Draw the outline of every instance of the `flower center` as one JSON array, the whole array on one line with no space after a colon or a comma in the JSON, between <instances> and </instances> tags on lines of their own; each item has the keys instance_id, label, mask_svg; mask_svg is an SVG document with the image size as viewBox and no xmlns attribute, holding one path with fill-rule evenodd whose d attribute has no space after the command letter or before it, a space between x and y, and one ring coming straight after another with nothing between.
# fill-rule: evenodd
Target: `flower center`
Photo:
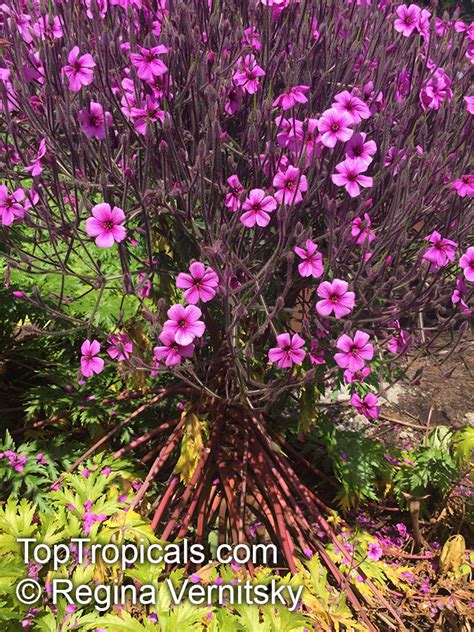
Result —
<instances>
[{"instance_id":1,"label":"flower center","mask_svg":"<svg viewBox=\"0 0 474 632\"><path fill-rule=\"evenodd\" d=\"M331 126L331 131L336 132L339 130L340 126L338 123L333 123Z\"/></svg>"},{"instance_id":2,"label":"flower center","mask_svg":"<svg viewBox=\"0 0 474 632\"><path fill-rule=\"evenodd\" d=\"M107 231L111 231L113 230L115 225L113 221L111 220L105 220L103 223L103 228Z\"/></svg>"},{"instance_id":3,"label":"flower center","mask_svg":"<svg viewBox=\"0 0 474 632\"><path fill-rule=\"evenodd\" d=\"M187 326L187 321L183 319L178 322L178 326L182 329L185 329Z\"/></svg>"}]
</instances>

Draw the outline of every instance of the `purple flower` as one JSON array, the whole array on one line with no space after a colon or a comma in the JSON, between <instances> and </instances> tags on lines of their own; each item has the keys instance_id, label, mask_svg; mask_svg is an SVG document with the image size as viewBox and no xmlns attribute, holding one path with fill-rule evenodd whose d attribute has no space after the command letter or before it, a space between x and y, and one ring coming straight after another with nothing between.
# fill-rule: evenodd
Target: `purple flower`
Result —
<instances>
[{"instance_id":1,"label":"purple flower","mask_svg":"<svg viewBox=\"0 0 474 632\"><path fill-rule=\"evenodd\" d=\"M421 13L421 8L414 4L407 6L403 4L397 7L396 13L397 17L394 23L394 29L406 37L409 37L418 26Z\"/></svg>"},{"instance_id":2,"label":"purple flower","mask_svg":"<svg viewBox=\"0 0 474 632\"><path fill-rule=\"evenodd\" d=\"M299 274L303 277L307 277L311 276L318 279L323 273L322 253L317 252L318 245L308 239L305 248L299 247L295 247L294 250L298 257L303 260L298 266Z\"/></svg>"},{"instance_id":3,"label":"purple flower","mask_svg":"<svg viewBox=\"0 0 474 632\"><path fill-rule=\"evenodd\" d=\"M467 281L474 284L474 246L470 246L466 251L460 258L459 263L460 266L463 270L464 275Z\"/></svg>"},{"instance_id":4,"label":"purple flower","mask_svg":"<svg viewBox=\"0 0 474 632\"><path fill-rule=\"evenodd\" d=\"M306 354L304 350L301 349L306 342L297 334L290 335L289 333L284 333L277 336L277 347L271 348L268 353L269 360L272 362L277 363L278 368L286 368L291 367L293 363L297 364L301 364Z\"/></svg>"},{"instance_id":5,"label":"purple flower","mask_svg":"<svg viewBox=\"0 0 474 632\"><path fill-rule=\"evenodd\" d=\"M272 107L281 107L285 111L290 109L298 103L304 104L308 102L308 98L304 95L309 92L310 89L309 86L301 85L292 87L286 92L277 97L277 99L273 102Z\"/></svg>"},{"instance_id":6,"label":"purple flower","mask_svg":"<svg viewBox=\"0 0 474 632\"><path fill-rule=\"evenodd\" d=\"M139 78L145 81L152 81L156 77L164 75L167 71L167 67L158 56L168 53L168 48L162 44L152 48L147 49L137 45L138 53L132 53L130 56L131 61L137 72Z\"/></svg>"},{"instance_id":7,"label":"purple flower","mask_svg":"<svg viewBox=\"0 0 474 632\"><path fill-rule=\"evenodd\" d=\"M100 345L98 341L94 339L91 343L88 339L82 343L81 350L82 355L81 360L81 372L84 377L91 377L94 373L98 374L101 373L104 367L104 360L96 356L100 351Z\"/></svg>"},{"instance_id":8,"label":"purple flower","mask_svg":"<svg viewBox=\"0 0 474 632\"><path fill-rule=\"evenodd\" d=\"M244 189L237 175L231 175L227 180L228 185L229 183L230 190L227 194L225 200L225 206L234 212L237 211L240 205L240 198L242 193Z\"/></svg>"},{"instance_id":9,"label":"purple flower","mask_svg":"<svg viewBox=\"0 0 474 632\"><path fill-rule=\"evenodd\" d=\"M277 203L273 197L266 194L264 190L260 189L252 189L242 205L242 208L245 212L240 216L240 220L245 227L252 227L256 224L261 227L267 226L270 221L270 217L269 213L273 212L277 207Z\"/></svg>"},{"instance_id":10,"label":"purple flower","mask_svg":"<svg viewBox=\"0 0 474 632\"><path fill-rule=\"evenodd\" d=\"M362 246L370 244L375 238L375 233L370 229L371 223L370 216L365 212L364 218L358 217L353 220L351 226L351 235L354 239L356 244Z\"/></svg>"},{"instance_id":11,"label":"purple flower","mask_svg":"<svg viewBox=\"0 0 474 632\"><path fill-rule=\"evenodd\" d=\"M6 185L0 185L0 217L3 225L8 226L12 224L15 219L23 219L25 212L25 208L21 203L25 198L25 193L23 189L18 189L9 195Z\"/></svg>"},{"instance_id":12,"label":"purple flower","mask_svg":"<svg viewBox=\"0 0 474 632\"><path fill-rule=\"evenodd\" d=\"M353 373L355 373L363 368L365 361L369 361L373 358L374 352L373 345L369 343L370 336L367 333L357 330L352 340L347 334L340 335L336 343L336 347L341 351L334 356L337 363L341 368L348 369Z\"/></svg>"},{"instance_id":13,"label":"purple flower","mask_svg":"<svg viewBox=\"0 0 474 632\"><path fill-rule=\"evenodd\" d=\"M446 265L450 261L454 261L455 257L455 252L458 245L457 243L446 238L442 238L439 232L433 231L431 234L426 236L425 240L430 242L431 245L423 255L423 259L428 261L432 264L430 269L435 270Z\"/></svg>"},{"instance_id":14,"label":"purple flower","mask_svg":"<svg viewBox=\"0 0 474 632\"><path fill-rule=\"evenodd\" d=\"M117 359L118 362L128 360L133 350L133 345L129 338L127 334L123 333L109 335L108 341L111 346L107 350L108 355L113 359Z\"/></svg>"},{"instance_id":15,"label":"purple flower","mask_svg":"<svg viewBox=\"0 0 474 632\"><path fill-rule=\"evenodd\" d=\"M378 402L378 398L375 394L371 393L366 394L363 399L356 393L351 396L350 402L357 410L361 414L365 415L368 419L374 419L378 418L380 412L380 408L381 407L377 406Z\"/></svg>"},{"instance_id":16,"label":"purple flower","mask_svg":"<svg viewBox=\"0 0 474 632\"><path fill-rule=\"evenodd\" d=\"M352 372L348 369L345 370L343 376L345 384L349 384L359 382L364 382L366 377L372 372L370 366L364 366L362 369L356 372Z\"/></svg>"},{"instance_id":17,"label":"purple flower","mask_svg":"<svg viewBox=\"0 0 474 632\"><path fill-rule=\"evenodd\" d=\"M382 557L383 553L383 551L378 541L377 541L370 543L368 548L367 557L372 561L376 562Z\"/></svg>"},{"instance_id":18,"label":"purple flower","mask_svg":"<svg viewBox=\"0 0 474 632\"><path fill-rule=\"evenodd\" d=\"M164 324L164 329L172 333L176 342L180 345L187 346L191 344L196 337L200 337L204 334L205 328L205 323L199 320L202 314L201 310L197 307L193 305L184 306L180 304L175 304L167 311L168 319Z\"/></svg>"},{"instance_id":19,"label":"purple flower","mask_svg":"<svg viewBox=\"0 0 474 632\"><path fill-rule=\"evenodd\" d=\"M125 215L122 209L115 207L112 208L108 203L100 203L91 209L92 216L86 220L86 232L89 236L94 237L96 245L101 248L109 248L113 246L115 242L120 242L124 240L126 236L126 231L122 224L125 220Z\"/></svg>"},{"instance_id":20,"label":"purple flower","mask_svg":"<svg viewBox=\"0 0 474 632\"><path fill-rule=\"evenodd\" d=\"M339 279L335 279L331 282L325 281L320 284L317 289L317 294L323 299L316 303L316 309L321 316L328 316L333 312L336 320L350 313L354 307L355 303L355 294L348 290L348 283Z\"/></svg>"},{"instance_id":21,"label":"purple flower","mask_svg":"<svg viewBox=\"0 0 474 632\"><path fill-rule=\"evenodd\" d=\"M63 73L67 76L69 83L69 87L71 91L76 92L80 91L83 86L92 84L93 78L93 69L96 65L90 53L79 56L79 47L75 46L68 55L68 60L69 64L63 67Z\"/></svg>"},{"instance_id":22,"label":"purple flower","mask_svg":"<svg viewBox=\"0 0 474 632\"><path fill-rule=\"evenodd\" d=\"M358 124L361 120L370 118L371 114L369 107L359 98L350 93L347 90L340 93L335 96L335 101L331 107L340 112L347 114L350 120L350 124L354 125Z\"/></svg>"},{"instance_id":23,"label":"purple flower","mask_svg":"<svg viewBox=\"0 0 474 632\"><path fill-rule=\"evenodd\" d=\"M219 284L219 280L217 275L211 267L206 268L201 262L193 262L189 268L189 273L180 273L177 278L176 283L177 287L185 290L184 295L185 300L191 304L195 304L200 300L207 302L211 300L216 294L216 290Z\"/></svg>"},{"instance_id":24,"label":"purple flower","mask_svg":"<svg viewBox=\"0 0 474 632\"><path fill-rule=\"evenodd\" d=\"M276 200L281 204L299 204L302 200L302 194L308 190L308 183L305 175L301 175L300 169L289 165L285 172L278 171L273 180L273 185L277 190L274 195Z\"/></svg>"},{"instance_id":25,"label":"purple flower","mask_svg":"<svg viewBox=\"0 0 474 632\"><path fill-rule=\"evenodd\" d=\"M349 128L352 124L352 120L347 113L333 108L324 111L318 122L318 127L321 134L321 143L327 147L332 148L336 145L337 141L346 142L353 136L353 130Z\"/></svg>"},{"instance_id":26,"label":"purple flower","mask_svg":"<svg viewBox=\"0 0 474 632\"><path fill-rule=\"evenodd\" d=\"M451 185L451 189L456 191L460 197L466 197L464 196L473 197L474 195L474 175L467 174L462 176L458 179Z\"/></svg>"},{"instance_id":27,"label":"purple flower","mask_svg":"<svg viewBox=\"0 0 474 632\"><path fill-rule=\"evenodd\" d=\"M237 69L233 76L233 81L235 85L243 88L247 93L252 94L256 93L259 88L259 79L265 75L265 71L258 65L255 57L253 54L249 54L237 61Z\"/></svg>"},{"instance_id":28,"label":"purple flower","mask_svg":"<svg viewBox=\"0 0 474 632\"><path fill-rule=\"evenodd\" d=\"M361 171L364 171L368 168L366 164L360 163L358 159L347 158L346 160L336 165L336 171L339 173L331 175L331 179L337 186L344 186L350 197L357 197L360 193L360 187L371 187L373 183L372 177L366 176L361 174Z\"/></svg>"},{"instance_id":29,"label":"purple flower","mask_svg":"<svg viewBox=\"0 0 474 632\"><path fill-rule=\"evenodd\" d=\"M102 105L96 102L91 102L88 108L80 110L78 117L81 124L81 128L88 138L95 138L99 140L104 140L106 135L106 127L112 125L112 118L109 112L104 112L104 109Z\"/></svg>"},{"instance_id":30,"label":"purple flower","mask_svg":"<svg viewBox=\"0 0 474 632\"><path fill-rule=\"evenodd\" d=\"M42 160L46 153L46 138L41 139L36 157L32 160L32 164L25 167L25 171L31 173L32 177L36 177L42 174Z\"/></svg>"},{"instance_id":31,"label":"purple flower","mask_svg":"<svg viewBox=\"0 0 474 632\"><path fill-rule=\"evenodd\" d=\"M194 344L180 345L175 340L175 335L169 329L164 329L159 336L159 340L162 342L162 346L156 346L153 351L154 355L154 358L157 362L164 361L166 366L175 366L180 364L183 358L191 358L194 352Z\"/></svg>"},{"instance_id":32,"label":"purple flower","mask_svg":"<svg viewBox=\"0 0 474 632\"><path fill-rule=\"evenodd\" d=\"M345 147L346 157L358 161L362 167L366 167L360 170L365 171L368 165L372 162L374 154L376 153L377 147L375 142L371 140L366 142L367 135L363 132L359 132L354 134Z\"/></svg>"},{"instance_id":33,"label":"purple flower","mask_svg":"<svg viewBox=\"0 0 474 632\"><path fill-rule=\"evenodd\" d=\"M433 74L424 86L420 92L420 102L423 110L431 109L438 110L445 100L450 101L453 95L451 87L452 83L450 78L443 69L439 68Z\"/></svg>"}]
</instances>

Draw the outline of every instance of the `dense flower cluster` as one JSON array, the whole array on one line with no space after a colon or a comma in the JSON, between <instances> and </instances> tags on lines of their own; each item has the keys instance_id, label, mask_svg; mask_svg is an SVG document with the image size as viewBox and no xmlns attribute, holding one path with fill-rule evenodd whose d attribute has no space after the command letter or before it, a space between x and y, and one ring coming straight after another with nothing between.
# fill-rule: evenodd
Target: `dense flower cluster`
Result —
<instances>
[{"instance_id":1,"label":"dense flower cluster","mask_svg":"<svg viewBox=\"0 0 474 632\"><path fill-rule=\"evenodd\" d=\"M78 345L81 377L90 378L118 365L141 370L154 377L169 369L226 401L246 401L263 410L289 390L312 382L350 384L353 406L371 419L378 415L377 394L357 390L363 381L376 391L373 361L389 368L393 359L434 343L444 328L464 329L472 309L474 274L473 218L468 206L474 190L468 162L474 98L469 92L469 68L474 58L474 30L457 15L441 18L415 4L330 2L323 10L317 3L292 0L252 0L247 10L240 2L218 20L213 3L136 0L51 2L47 11L20 0L0 7L5 48L0 70L0 110L4 126L1 151L0 217L6 248L8 284L16 271L72 279L97 298L97 305L122 292L121 306L107 317L116 324L107 330L90 315ZM44 295L33 279L30 287L12 287L14 297L79 321L67 282L55 297ZM123 311L133 297L133 318L141 322L152 344L147 352L131 337ZM256 379L253 362L266 366L265 375ZM287 370L285 387L279 369Z\"/></svg>"}]
</instances>

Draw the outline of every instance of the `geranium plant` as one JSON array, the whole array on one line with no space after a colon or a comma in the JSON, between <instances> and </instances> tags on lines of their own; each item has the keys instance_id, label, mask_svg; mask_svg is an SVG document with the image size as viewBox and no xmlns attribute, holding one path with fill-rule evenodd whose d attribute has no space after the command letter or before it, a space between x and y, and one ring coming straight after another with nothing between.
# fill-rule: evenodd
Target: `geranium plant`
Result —
<instances>
[{"instance_id":1,"label":"geranium plant","mask_svg":"<svg viewBox=\"0 0 474 632\"><path fill-rule=\"evenodd\" d=\"M204 542L216 525L222 537L237 542L249 540L251 520L262 522L294 572L297 551L316 551L367 622L358 597L327 554L318 532L338 543L327 518L331 512L317 493L318 471L287 439L298 427L302 399L311 393L310 410L318 407L318 397L348 383L354 408L374 421L378 415L378 384L400 357L438 349L446 330L459 342L469 325L474 275L472 198L474 182L469 165L474 97L469 94L474 32L458 15L437 17L435 12L411 4L297 0L257 1L143 0L51 2L47 6L16 0L2 5L2 56L0 71L2 137L0 202L5 282L18 300L48 312L52 319L32 332L76 341L75 376L86 394L92 380L140 372L145 378L141 389L125 390L115 398L138 402L129 417L104 419L106 430L75 465L164 398L178 398L181 408L171 419L157 418L156 427L117 451L132 450L149 466L149 474L130 505L136 507L156 480L163 484L152 514L152 526L163 539L184 537L193 526L196 539ZM378 366L369 394L360 386ZM395 623L398 613L379 595ZM111 408L116 400L104 391Z\"/></svg>"}]
</instances>

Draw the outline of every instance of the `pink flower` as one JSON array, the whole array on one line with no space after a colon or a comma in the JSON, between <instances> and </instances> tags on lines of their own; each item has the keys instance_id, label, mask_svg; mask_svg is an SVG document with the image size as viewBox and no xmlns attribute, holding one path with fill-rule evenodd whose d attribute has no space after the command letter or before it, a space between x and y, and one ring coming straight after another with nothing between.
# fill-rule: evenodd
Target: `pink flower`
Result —
<instances>
[{"instance_id":1,"label":"pink flower","mask_svg":"<svg viewBox=\"0 0 474 632\"><path fill-rule=\"evenodd\" d=\"M240 197L244 189L237 175L232 175L226 180L230 187L230 192L226 194L225 202L225 206L234 212L237 211L240 205Z\"/></svg>"},{"instance_id":2,"label":"pink flower","mask_svg":"<svg viewBox=\"0 0 474 632\"><path fill-rule=\"evenodd\" d=\"M265 76L265 71L257 64L255 56L253 54L249 54L244 57L239 59L236 71L233 76L233 81L235 85L243 88L247 93L252 94L256 93L259 88L259 78Z\"/></svg>"},{"instance_id":3,"label":"pink flower","mask_svg":"<svg viewBox=\"0 0 474 632\"><path fill-rule=\"evenodd\" d=\"M148 298L151 296L152 286L151 280L146 277L145 273L140 273L138 276L138 280L139 286L138 288L140 296L144 298Z\"/></svg>"},{"instance_id":4,"label":"pink flower","mask_svg":"<svg viewBox=\"0 0 474 632\"><path fill-rule=\"evenodd\" d=\"M463 271L465 277L470 283L474 283L474 246L472 246L467 249L465 253L460 257L459 264Z\"/></svg>"},{"instance_id":5,"label":"pink flower","mask_svg":"<svg viewBox=\"0 0 474 632\"><path fill-rule=\"evenodd\" d=\"M109 112L104 112L103 106L100 104L95 102L91 102L88 108L80 110L78 117L81 124L81 128L88 138L96 138L99 140L105 139L106 131L106 127L112 125L112 119Z\"/></svg>"},{"instance_id":6,"label":"pink flower","mask_svg":"<svg viewBox=\"0 0 474 632\"><path fill-rule=\"evenodd\" d=\"M81 349L82 356L81 359L81 372L84 377L91 377L94 373L98 374L101 373L104 367L104 360L96 356L100 351L100 345L98 341L94 339L91 343L88 339L83 342Z\"/></svg>"},{"instance_id":7,"label":"pink flower","mask_svg":"<svg viewBox=\"0 0 474 632\"><path fill-rule=\"evenodd\" d=\"M428 241L433 245L423 254L423 259L429 261L432 265L432 269L434 270L445 265L450 261L454 261L455 257L455 251L458 245L456 242L445 238L442 238L439 232L435 231L429 235L427 235L424 239Z\"/></svg>"},{"instance_id":8,"label":"pink flower","mask_svg":"<svg viewBox=\"0 0 474 632\"><path fill-rule=\"evenodd\" d=\"M46 140L44 137L40 142L38 150L36 156L33 160L31 165L25 167L25 171L30 173L34 177L39 176L42 172L42 160L46 153Z\"/></svg>"},{"instance_id":9,"label":"pink flower","mask_svg":"<svg viewBox=\"0 0 474 632\"><path fill-rule=\"evenodd\" d=\"M63 71L69 81L69 87L71 91L76 92L80 91L82 86L90 85L93 80L93 69L96 65L90 53L79 56L79 47L75 46L68 55L68 59L69 65L63 66Z\"/></svg>"},{"instance_id":10,"label":"pink flower","mask_svg":"<svg viewBox=\"0 0 474 632\"><path fill-rule=\"evenodd\" d=\"M468 112L472 115L474 115L474 96L467 96L463 98L466 103L466 108Z\"/></svg>"},{"instance_id":11,"label":"pink flower","mask_svg":"<svg viewBox=\"0 0 474 632\"><path fill-rule=\"evenodd\" d=\"M308 98L304 95L310 90L309 86L301 85L291 87L288 91L282 94L273 102L272 106L274 107L281 106L282 110L286 111L292 108L298 103L304 104L308 102Z\"/></svg>"},{"instance_id":12,"label":"pink flower","mask_svg":"<svg viewBox=\"0 0 474 632\"><path fill-rule=\"evenodd\" d=\"M205 323L199 320L202 314L201 310L193 305L184 306L180 304L175 304L168 310L167 314L169 319L164 324L164 329L172 333L176 342L180 345L187 346L191 344L195 337L201 337L205 330Z\"/></svg>"},{"instance_id":13,"label":"pink flower","mask_svg":"<svg viewBox=\"0 0 474 632\"><path fill-rule=\"evenodd\" d=\"M355 241L356 244L361 246L370 244L375 238L374 230L373 232L370 228L371 224L370 216L365 212L364 218L358 217L353 220L351 226L351 235Z\"/></svg>"},{"instance_id":14,"label":"pink flower","mask_svg":"<svg viewBox=\"0 0 474 632\"><path fill-rule=\"evenodd\" d=\"M241 106L239 97L240 90L237 88L231 88L228 92L226 98L225 107L225 111L229 116L233 116L237 112L239 111Z\"/></svg>"},{"instance_id":15,"label":"pink flower","mask_svg":"<svg viewBox=\"0 0 474 632\"><path fill-rule=\"evenodd\" d=\"M277 336L277 347L271 348L268 353L269 360L272 362L277 362L278 368L286 368L291 367L293 363L297 364L301 364L306 354L306 352L300 348L306 343L298 334L295 334L291 337L289 333L284 333Z\"/></svg>"},{"instance_id":16,"label":"pink flower","mask_svg":"<svg viewBox=\"0 0 474 632\"><path fill-rule=\"evenodd\" d=\"M125 220L125 215L122 209L115 207L112 208L108 203L100 203L92 208L91 212L93 217L86 219L86 233L90 236L95 238L96 245L101 248L109 248L113 246L115 242L120 242L124 240L126 236L126 231L122 224Z\"/></svg>"},{"instance_id":17,"label":"pink flower","mask_svg":"<svg viewBox=\"0 0 474 632\"><path fill-rule=\"evenodd\" d=\"M316 365L320 365L325 364L325 359L324 350L320 348L318 340L312 340L310 344L310 348L309 357L311 363Z\"/></svg>"},{"instance_id":18,"label":"pink flower","mask_svg":"<svg viewBox=\"0 0 474 632\"><path fill-rule=\"evenodd\" d=\"M306 176L301 174L300 169L293 166L289 165L285 172L279 171L277 172L273 180L273 185L277 190L274 195L276 200L281 204L299 204L302 200L302 194L308 190L308 184Z\"/></svg>"},{"instance_id":19,"label":"pink flower","mask_svg":"<svg viewBox=\"0 0 474 632\"><path fill-rule=\"evenodd\" d=\"M47 13L40 16L37 21L33 26L33 30L36 36L42 39L44 39L46 36L51 38L60 39L63 35L63 31L61 21L58 16L51 16Z\"/></svg>"},{"instance_id":20,"label":"pink flower","mask_svg":"<svg viewBox=\"0 0 474 632\"><path fill-rule=\"evenodd\" d=\"M407 160L407 155L405 149L399 149L395 146L393 146L388 149L388 151L384 159L384 166L389 167L393 165L392 169L393 175L397 175L397 174L402 166L403 162Z\"/></svg>"},{"instance_id":21,"label":"pink flower","mask_svg":"<svg viewBox=\"0 0 474 632\"><path fill-rule=\"evenodd\" d=\"M359 382L364 382L366 377L372 372L370 366L364 366L361 370L354 373L347 369L344 372L343 376L345 384L349 384Z\"/></svg>"},{"instance_id":22,"label":"pink flower","mask_svg":"<svg viewBox=\"0 0 474 632\"><path fill-rule=\"evenodd\" d=\"M133 350L133 345L129 338L127 334L123 333L116 334L109 336L108 341L111 345L107 350L108 355L113 359L117 359L118 362L128 360Z\"/></svg>"},{"instance_id":23,"label":"pink flower","mask_svg":"<svg viewBox=\"0 0 474 632\"><path fill-rule=\"evenodd\" d=\"M165 120L165 112L160 108L159 103L152 95L146 95L144 106L140 108L136 107L131 107L130 116L133 121L135 129L139 134L146 135L148 127L159 121L162 125Z\"/></svg>"},{"instance_id":24,"label":"pink flower","mask_svg":"<svg viewBox=\"0 0 474 632\"><path fill-rule=\"evenodd\" d=\"M87 16L91 19L96 19L97 15L101 19L103 19L107 12L107 0L95 0L93 5L91 8L92 0L84 0L87 10ZM93 7L94 13L92 10Z\"/></svg>"},{"instance_id":25,"label":"pink flower","mask_svg":"<svg viewBox=\"0 0 474 632\"><path fill-rule=\"evenodd\" d=\"M419 23L421 12L421 8L414 4L412 4L407 7L406 5L401 5L396 9L397 18L395 19L394 26L395 30L404 36L409 37L417 27Z\"/></svg>"},{"instance_id":26,"label":"pink flower","mask_svg":"<svg viewBox=\"0 0 474 632\"><path fill-rule=\"evenodd\" d=\"M474 196L474 175L467 174L456 180L451 186L451 189L456 191L459 196L463 197L467 196L472 197Z\"/></svg>"},{"instance_id":27,"label":"pink flower","mask_svg":"<svg viewBox=\"0 0 474 632\"><path fill-rule=\"evenodd\" d=\"M346 160L336 165L337 174L332 174L331 179L333 183L339 186L344 186L350 197L356 197L361 194L360 187L371 187L373 183L373 178L368 176L362 175L361 172L366 170L367 166L362 164L356 159L347 158Z\"/></svg>"},{"instance_id":28,"label":"pink flower","mask_svg":"<svg viewBox=\"0 0 474 632\"><path fill-rule=\"evenodd\" d=\"M168 53L168 47L161 45L148 49L147 49L137 45L137 49L141 52L131 54L130 58L133 65L137 71L138 77L145 81L152 81L155 77L164 75L167 71L166 65L159 59L159 55Z\"/></svg>"},{"instance_id":29,"label":"pink flower","mask_svg":"<svg viewBox=\"0 0 474 632\"><path fill-rule=\"evenodd\" d=\"M316 278L320 277L323 273L322 253L316 252L318 247L315 243L308 239L305 248L295 247L294 251L303 262L298 265L299 274L303 277L307 277L312 276Z\"/></svg>"},{"instance_id":30,"label":"pink flower","mask_svg":"<svg viewBox=\"0 0 474 632\"><path fill-rule=\"evenodd\" d=\"M318 127L321 134L321 143L327 147L332 148L336 145L337 141L347 142L353 134L353 130L349 128L352 124L352 120L347 113L333 108L325 111L322 115L318 122Z\"/></svg>"},{"instance_id":31,"label":"pink flower","mask_svg":"<svg viewBox=\"0 0 474 632\"><path fill-rule=\"evenodd\" d=\"M25 211L24 205L20 204L25 198L25 194L24 190L20 188L9 195L6 185L0 185L0 214L2 225L7 226L11 225L15 219L24 219Z\"/></svg>"},{"instance_id":32,"label":"pink flower","mask_svg":"<svg viewBox=\"0 0 474 632\"><path fill-rule=\"evenodd\" d=\"M381 407L377 406L378 402L378 398L375 394L368 392L362 400L359 395L355 393L351 396L350 402L357 410L361 414L365 415L368 419L374 419L378 418L380 412L380 408Z\"/></svg>"},{"instance_id":33,"label":"pink flower","mask_svg":"<svg viewBox=\"0 0 474 632\"><path fill-rule=\"evenodd\" d=\"M273 212L277 208L277 203L272 196L267 196L264 190L260 189L252 189L243 203L242 208L245 212L240 216L240 220L245 227L252 227L256 224L261 227L267 226L270 221L270 217L269 213Z\"/></svg>"},{"instance_id":34,"label":"pink flower","mask_svg":"<svg viewBox=\"0 0 474 632\"><path fill-rule=\"evenodd\" d=\"M184 297L187 302L191 304L196 304L200 299L204 302L208 302L215 296L219 281L218 277L214 270L210 267L206 268L201 262L193 262L189 268L189 273L180 273L177 278L176 285L179 289L185 289Z\"/></svg>"},{"instance_id":35,"label":"pink flower","mask_svg":"<svg viewBox=\"0 0 474 632\"><path fill-rule=\"evenodd\" d=\"M360 171L364 171L372 161L377 149L376 143L371 140L366 142L366 134L362 132L359 132L354 134L345 146L346 158L357 160L361 166L366 167Z\"/></svg>"},{"instance_id":36,"label":"pink flower","mask_svg":"<svg viewBox=\"0 0 474 632\"><path fill-rule=\"evenodd\" d=\"M321 316L329 316L333 311L336 320L350 313L354 307L355 303L355 294L348 290L348 283L339 279L335 279L331 282L325 281L320 284L317 289L317 293L322 299L316 303L316 309Z\"/></svg>"},{"instance_id":37,"label":"pink flower","mask_svg":"<svg viewBox=\"0 0 474 632\"><path fill-rule=\"evenodd\" d=\"M459 304L461 311L469 315L473 312L472 311L464 300L467 289L465 284L462 278L457 278L455 288L451 297L451 300L454 306L455 305ZM474 280L474 273L473 278Z\"/></svg>"},{"instance_id":38,"label":"pink flower","mask_svg":"<svg viewBox=\"0 0 474 632\"><path fill-rule=\"evenodd\" d=\"M352 125L358 124L361 120L370 118L371 114L369 107L359 98L353 95L346 90L334 96L335 100L331 107L340 112L347 114L350 120Z\"/></svg>"},{"instance_id":39,"label":"pink flower","mask_svg":"<svg viewBox=\"0 0 474 632\"><path fill-rule=\"evenodd\" d=\"M374 352L373 345L369 343L370 336L367 333L357 330L352 340L347 334L344 334L337 339L336 346L341 352L334 355L336 362L342 369L348 369L353 373L360 371L363 367L365 363L373 358Z\"/></svg>"},{"instance_id":40,"label":"pink flower","mask_svg":"<svg viewBox=\"0 0 474 632\"><path fill-rule=\"evenodd\" d=\"M175 335L168 329L163 329L159 337L159 339L163 344L154 348L154 358L158 361L165 361L166 366L175 366L181 363L182 359L192 357L194 350L194 344L180 345L175 340Z\"/></svg>"},{"instance_id":41,"label":"pink flower","mask_svg":"<svg viewBox=\"0 0 474 632\"><path fill-rule=\"evenodd\" d=\"M438 110L441 106L445 99L449 102L451 100L453 95L451 87L452 82L450 78L443 69L439 68L434 73L422 89L419 96L421 105L424 110L431 109Z\"/></svg>"},{"instance_id":42,"label":"pink flower","mask_svg":"<svg viewBox=\"0 0 474 632\"><path fill-rule=\"evenodd\" d=\"M382 557L383 553L383 551L379 543L377 541L370 544L369 545L367 555L368 559L372 561L376 562Z\"/></svg>"},{"instance_id":43,"label":"pink flower","mask_svg":"<svg viewBox=\"0 0 474 632\"><path fill-rule=\"evenodd\" d=\"M404 352L408 349L410 337L409 332L400 328L396 332L393 337L388 340L387 346L390 352L394 354L394 355L398 355Z\"/></svg>"},{"instance_id":44,"label":"pink flower","mask_svg":"<svg viewBox=\"0 0 474 632\"><path fill-rule=\"evenodd\" d=\"M261 48L261 44L260 39L261 35L256 31L255 27L249 27L244 30L244 36L241 41L241 46L250 46L253 51L259 51Z\"/></svg>"}]
</instances>

